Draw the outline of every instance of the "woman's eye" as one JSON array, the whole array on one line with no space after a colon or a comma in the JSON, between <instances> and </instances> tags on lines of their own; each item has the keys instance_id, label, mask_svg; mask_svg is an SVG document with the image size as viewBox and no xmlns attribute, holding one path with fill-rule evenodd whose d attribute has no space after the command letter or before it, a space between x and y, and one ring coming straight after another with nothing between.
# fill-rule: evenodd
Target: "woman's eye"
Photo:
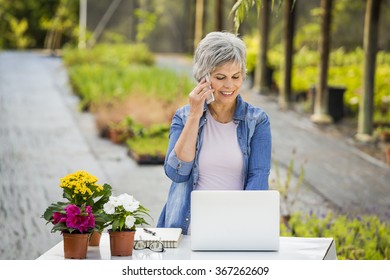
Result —
<instances>
[{"instance_id":1,"label":"woman's eye","mask_svg":"<svg viewBox=\"0 0 390 280\"><path fill-rule=\"evenodd\" d=\"M219 80L223 80L227 77L218 77L217 75L216 79ZM232 79L236 80L240 78L240 76L233 76Z\"/></svg>"}]
</instances>

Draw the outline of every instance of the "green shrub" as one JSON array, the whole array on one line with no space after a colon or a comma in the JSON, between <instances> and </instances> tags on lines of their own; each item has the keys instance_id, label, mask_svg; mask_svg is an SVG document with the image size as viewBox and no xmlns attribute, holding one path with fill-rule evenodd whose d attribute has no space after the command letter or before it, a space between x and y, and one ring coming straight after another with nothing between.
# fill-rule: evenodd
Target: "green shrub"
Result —
<instances>
[{"instance_id":1,"label":"green shrub","mask_svg":"<svg viewBox=\"0 0 390 280\"><path fill-rule=\"evenodd\" d=\"M154 56L148 49L146 45L142 44L99 44L90 49L84 49L64 48L63 57L64 62L67 66L91 64L102 64L106 66L109 65L120 67L125 67L131 64L136 64L153 65L155 60Z\"/></svg>"},{"instance_id":2,"label":"green shrub","mask_svg":"<svg viewBox=\"0 0 390 280\"><path fill-rule=\"evenodd\" d=\"M161 100L170 102L175 100L176 98L185 96L192 90L193 84L191 80L183 75L180 77L175 72L153 66L137 65L130 65L123 67L108 66L103 64L84 64L70 67L68 71L74 91L81 97L80 106L83 110L94 104L97 105L109 102L118 99L120 100L130 95L135 94L154 97Z\"/></svg>"},{"instance_id":3,"label":"green shrub","mask_svg":"<svg viewBox=\"0 0 390 280\"><path fill-rule=\"evenodd\" d=\"M126 141L128 148L138 155L159 156L165 157L165 154L168 147L169 133L169 126L165 124L155 124L148 128L143 127L138 124L133 123L134 128L133 131L133 136Z\"/></svg>"},{"instance_id":4,"label":"green shrub","mask_svg":"<svg viewBox=\"0 0 390 280\"><path fill-rule=\"evenodd\" d=\"M256 65L257 61L258 43L258 37L254 36L245 36L244 35L243 40L245 43L247 50L247 54L246 58L247 62L246 69L247 67L247 73L249 74L254 72Z\"/></svg>"},{"instance_id":5,"label":"green shrub","mask_svg":"<svg viewBox=\"0 0 390 280\"><path fill-rule=\"evenodd\" d=\"M373 215L351 218L344 215L333 216L333 213L328 213L325 217L319 218L316 214L305 215L298 213L294 213L291 217L287 226L281 223L281 236L312 237L330 237L334 239L336 243L336 248L338 259L371 260L390 259L390 224L387 222L382 222L377 216Z\"/></svg>"},{"instance_id":6,"label":"green shrub","mask_svg":"<svg viewBox=\"0 0 390 280\"><path fill-rule=\"evenodd\" d=\"M145 138L147 137L141 138L134 138L128 139L127 144L129 149L138 155L142 156L147 155L152 157L159 156L165 157L166 152L168 145L168 137L164 137L158 136L160 137Z\"/></svg>"}]
</instances>

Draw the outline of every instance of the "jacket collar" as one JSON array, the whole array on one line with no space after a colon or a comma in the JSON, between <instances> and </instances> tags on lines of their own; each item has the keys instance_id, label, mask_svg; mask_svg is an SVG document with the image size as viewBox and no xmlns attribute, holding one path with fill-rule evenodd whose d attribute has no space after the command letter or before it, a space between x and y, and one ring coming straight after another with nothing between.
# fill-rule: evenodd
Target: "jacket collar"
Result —
<instances>
[{"instance_id":1,"label":"jacket collar","mask_svg":"<svg viewBox=\"0 0 390 280\"><path fill-rule=\"evenodd\" d=\"M243 99L239 93L236 99L236 106L233 119L236 120L241 121L245 119L245 112L246 108L245 103ZM205 101L204 106L204 117L207 110L207 104Z\"/></svg>"}]
</instances>

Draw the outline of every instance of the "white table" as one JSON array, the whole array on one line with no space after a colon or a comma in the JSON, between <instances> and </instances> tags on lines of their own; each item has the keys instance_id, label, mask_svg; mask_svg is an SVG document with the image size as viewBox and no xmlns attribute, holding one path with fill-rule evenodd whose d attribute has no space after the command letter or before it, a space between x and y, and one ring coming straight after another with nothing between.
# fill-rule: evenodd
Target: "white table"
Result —
<instances>
[{"instance_id":1,"label":"white table","mask_svg":"<svg viewBox=\"0 0 390 280\"><path fill-rule=\"evenodd\" d=\"M257 252L252 251L238 252L228 252L224 251L212 252L206 252L192 251L190 245L190 236L183 236L177 248L167 248L165 252L159 253L153 252L148 249L142 250L134 250L132 256L126 257L112 257L110 253L109 241L109 237L108 233L103 233L100 242L100 246L96 247L88 247L87 258L88 260L102 259L106 260L113 259L117 259L124 260L128 259L139 260L337 260L337 258L334 239L330 238L311 238L289 237L280 237L280 249L276 252ZM63 250L63 242L61 241L38 258L38 260L59 260L64 259Z\"/></svg>"}]
</instances>

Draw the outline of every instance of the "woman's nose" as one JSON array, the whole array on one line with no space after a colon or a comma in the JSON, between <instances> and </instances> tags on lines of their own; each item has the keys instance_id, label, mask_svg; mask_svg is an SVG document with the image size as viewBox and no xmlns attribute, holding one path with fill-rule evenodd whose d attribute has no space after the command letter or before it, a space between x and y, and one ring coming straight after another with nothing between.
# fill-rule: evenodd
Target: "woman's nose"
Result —
<instances>
[{"instance_id":1,"label":"woman's nose","mask_svg":"<svg viewBox=\"0 0 390 280\"><path fill-rule=\"evenodd\" d=\"M224 88L228 89L232 88L234 84L232 80L230 79L226 79L224 82L223 87L224 85Z\"/></svg>"}]
</instances>

